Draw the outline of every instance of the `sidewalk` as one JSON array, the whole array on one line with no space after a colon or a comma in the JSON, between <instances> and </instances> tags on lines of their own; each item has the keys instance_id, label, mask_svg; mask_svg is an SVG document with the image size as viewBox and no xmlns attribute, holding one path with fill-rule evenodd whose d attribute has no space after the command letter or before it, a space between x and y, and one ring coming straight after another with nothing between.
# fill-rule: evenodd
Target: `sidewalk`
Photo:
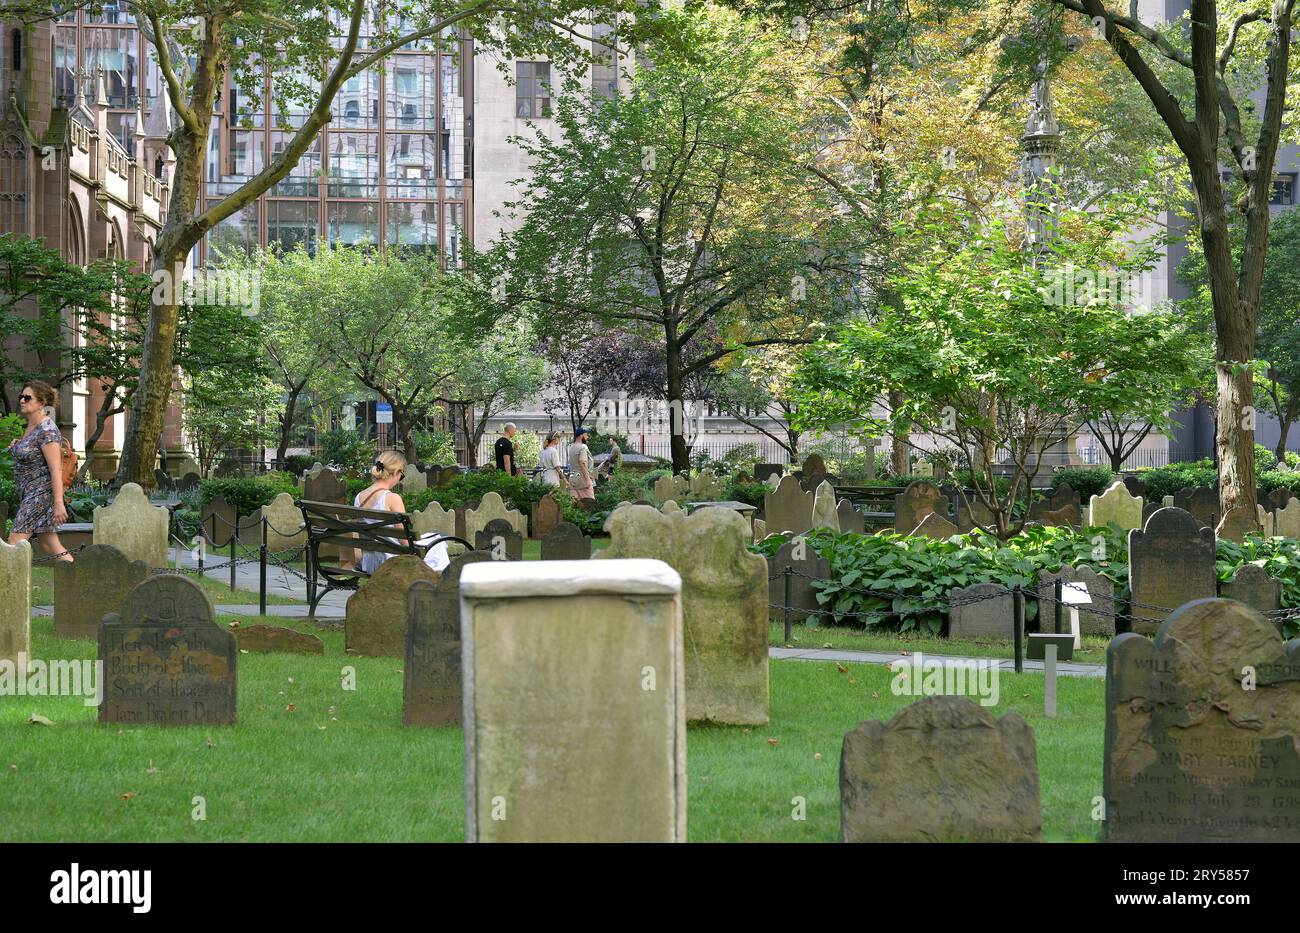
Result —
<instances>
[{"instance_id":1,"label":"sidewalk","mask_svg":"<svg viewBox=\"0 0 1300 933\"><path fill-rule=\"evenodd\" d=\"M905 655L901 653L831 649L814 649L769 647L769 657L784 660L798 660L851 663L888 664L897 661L906 661L919 653L941 661L981 661L998 660L1000 671L1014 672L1014 660L1003 659L976 658L915 652ZM1057 662L1057 676L1095 677L1100 678L1105 676L1105 665L1086 664L1071 662ZM1025 672L1043 673L1044 665L1041 661L1025 660L1022 665Z\"/></svg>"}]
</instances>

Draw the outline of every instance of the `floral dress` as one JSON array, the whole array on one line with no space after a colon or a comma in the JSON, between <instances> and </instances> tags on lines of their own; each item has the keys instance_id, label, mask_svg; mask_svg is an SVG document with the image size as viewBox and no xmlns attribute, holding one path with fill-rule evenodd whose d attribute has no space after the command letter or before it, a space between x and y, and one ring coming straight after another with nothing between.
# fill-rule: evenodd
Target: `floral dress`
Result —
<instances>
[{"instance_id":1,"label":"floral dress","mask_svg":"<svg viewBox=\"0 0 1300 933\"><path fill-rule=\"evenodd\" d=\"M50 418L46 418L35 428L14 443L11 449L14 459L14 478L21 501L13 523L12 532L34 534L56 531L51 474L42 450L44 444L61 442L61 434Z\"/></svg>"}]
</instances>

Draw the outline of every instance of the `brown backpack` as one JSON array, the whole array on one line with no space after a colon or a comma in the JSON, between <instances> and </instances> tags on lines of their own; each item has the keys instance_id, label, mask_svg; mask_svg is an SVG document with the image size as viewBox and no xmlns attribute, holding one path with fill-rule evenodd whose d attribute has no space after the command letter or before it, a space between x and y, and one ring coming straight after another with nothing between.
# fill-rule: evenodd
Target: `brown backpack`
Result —
<instances>
[{"instance_id":1,"label":"brown backpack","mask_svg":"<svg viewBox=\"0 0 1300 933\"><path fill-rule=\"evenodd\" d=\"M61 436L60 441L62 486L66 490L71 488L74 483L77 471L78 459L77 454L66 438Z\"/></svg>"}]
</instances>

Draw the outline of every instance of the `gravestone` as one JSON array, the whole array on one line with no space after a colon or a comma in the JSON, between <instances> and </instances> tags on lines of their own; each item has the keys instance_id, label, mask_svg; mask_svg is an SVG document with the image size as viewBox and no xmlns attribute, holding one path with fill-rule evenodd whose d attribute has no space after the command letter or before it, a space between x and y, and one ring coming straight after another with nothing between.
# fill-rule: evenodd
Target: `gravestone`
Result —
<instances>
[{"instance_id":1,"label":"gravestone","mask_svg":"<svg viewBox=\"0 0 1300 933\"><path fill-rule=\"evenodd\" d=\"M176 486L177 493L183 495L193 491L199 487L202 481L198 473L188 473L180 478Z\"/></svg>"},{"instance_id":2,"label":"gravestone","mask_svg":"<svg viewBox=\"0 0 1300 933\"><path fill-rule=\"evenodd\" d=\"M767 536L766 520L755 518L752 525L753 533L753 540L756 544Z\"/></svg>"},{"instance_id":3,"label":"gravestone","mask_svg":"<svg viewBox=\"0 0 1300 933\"><path fill-rule=\"evenodd\" d=\"M446 510L438 501L430 501L423 510L411 513L410 517L413 532L418 536L432 533L451 536L456 536L456 510Z\"/></svg>"},{"instance_id":4,"label":"gravestone","mask_svg":"<svg viewBox=\"0 0 1300 933\"><path fill-rule=\"evenodd\" d=\"M807 456L804 461L801 470L804 475L812 475L823 474L827 472L824 461L820 454L814 453Z\"/></svg>"},{"instance_id":5,"label":"gravestone","mask_svg":"<svg viewBox=\"0 0 1300 933\"><path fill-rule=\"evenodd\" d=\"M1247 563L1239 568L1231 581L1220 584L1221 597L1242 602L1261 613L1277 612L1281 605L1281 582L1273 578L1262 567Z\"/></svg>"},{"instance_id":6,"label":"gravestone","mask_svg":"<svg viewBox=\"0 0 1300 933\"><path fill-rule=\"evenodd\" d=\"M949 593L949 637L996 638L1011 641L1014 633L1013 606L1013 595L1009 588L1001 584L988 582L975 584L964 588L952 588Z\"/></svg>"},{"instance_id":7,"label":"gravestone","mask_svg":"<svg viewBox=\"0 0 1300 933\"><path fill-rule=\"evenodd\" d=\"M475 549L487 552L492 559L519 561L523 560L523 537L514 529L509 521L501 518L494 518L487 523L486 527L478 531L474 539Z\"/></svg>"},{"instance_id":8,"label":"gravestone","mask_svg":"<svg viewBox=\"0 0 1300 933\"><path fill-rule=\"evenodd\" d=\"M592 558L656 558L674 568L681 575L686 653L685 682L688 720L748 725L768 722L767 565L763 558L747 549L752 534L747 520L731 509L705 508L690 514L663 515L649 506L632 506L612 512L605 527L611 536L611 544Z\"/></svg>"},{"instance_id":9,"label":"gravestone","mask_svg":"<svg viewBox=\"0 0 1300 933\"><path fill-rule=\"evenodd\" d=\"M995 519L993 511L979 499L959 499L957 507L957 528L960 533L969 533L979 528L988 528L995 527Z\"/></svg>"},{"instance_id":10,"label":"gravestone","mask_svg":"<svg viewBox=\"0 0 1300 933\"><path fill-rule=\"evenodd\" d=\"M1292 497L1287 503L1285 507L1274 512L1274 535L1290 538L1300 538L1300 499Z\"/></svg>"},{"instance_id":11,"label":"gravestone","mask_svg":"<svg viewBox=\"0 0 1300 933\"><path fill-rule=\"evenodd\" d=\"M844 842L1031 842L1039 840L1041 816L1035 739L1032 728L1015 712L997 718L965 696L931 696L901 709L887 724L871 719L844 736L840 768L842 836Z\"/></svg>"},{"instance_id":12,"label":"gravestone","mask_svg":"<svg viewBox=\"0 0 1300 933\"><path fill-rule=\"evenodd\" d=\"M786 542L768 562L768 600L771 620L785 620L784 607L789 606L794 610L791 614L792 620L802 620L821 611L813 585L814 580L830 580L830 564L828 559L818 555L805 539L797 537ZM789 577L789 596L787 601L785 570L788 566L793 571Z\"/></svg>"},{"instance_id":13,"label":"gravestone","mask_svg":"<svg viewBox=\"0 0 1300 933\"><path fill-rule=\"evenodd\" d=\"M830 482L822 482L816 489L813 499L813 504L811 522L811 528L826 528L838 534L840 530L834 490Z\"/></svg>"},{"instance_id":14,"label":"gravestone","mask_svg":"<svg viewBox=\"0 0 1300 933\"><path fill-rule=\"evenodd\" d=\"M1111 523L1115 524L1122 530L1130 530L1142 527L1142 517L1143 499L1132 495L1124 482L1116 481L1101 494L1090 497L1087 522L1089 526L1104 527Z\"/></svg>"},{"instance_id":15,"label":"gravestone","mask_svg":"<svg viewBox=\"0 0 1300 933\"><path fill-rule=\"evenodd\" d=\"M1068 483L1062 483L1057 489L1032 503L1030 508L1029 519L1053 526L1078 526L1081 521L1081 505L1079 496Z\"/></svg>"},{"instance_id":16,"label":"gravestone","mask_svg":"<svg viewBox=\"0 0 1300 933\"><path fill-rule=\"evenodd\" d=\"M659 510L665 514L679 513L685 511L675 500L669 499L662 504ZM651 503L639 501L632 504L653 504Z\"/></svg>"},{"instance_id":17,"label":"gravestone","mask_svg":"<svg viewBox=\"0 0 1300 933\"><path fill-rule=\"evenodd\" d=\"M770 476L781 476L784 471L784 465L767 463L768 464L756 464L754 468L754 477L757 482L766 482Z\"/></svg>"},{"instance_id":18,"label":"gravestone","mask_svg":"<svg viewBox=\"0 0 1300 933\"><path fill-rule=\"evenodd\" d=\"M325 652L323 642L318 636L286 627L261 624L254 624L233 629L239 650L254 653L281 653L315 655L321 655Z\"/></svg>"},{"instance_id":19,"label":"gravestone","mask_svg":"<svg viewBox=\"0 0 1300 933\"><path fill-rule=\"evenodd\" d=\"M1203 525L1214 528L1220 523L1220 504L1217 490L1204 487L1189 488L1185 487L1174 494L1173 505L1190 513Z\"/></svg>"},{"instance_id":20,"label":"gravestone","mask_svg":"<svg viewBox=\"0 0 1300 933\"><path fill-rule=\"evenodd\" d=\"M348 504L347 487L337 472L327 466L308 473L304 480L302 498L307 501L337 504Z\"/></svg>"},{"instance_id":21,"label":"gravestone","mask_svg":"<svg viewBox=\"0 0 1300 933\"><path fill-rule=\"evenodd\" d=\"M1162 508L1152 515L1144 529L1131 531L1128 539L1132 630L1144 634L1152 634L1170 612L1191 601L1216 596L1215 549L1214 531L1201 525L1190 513L1178 508Z\"/></svg>"},{"instance_id":22,"label":"gravestone","mask_svg":"<svg viewBox=\"0 0 1300 933\"><path fill-rule=\"evenodd\" d=\"M296 550L306 545L307 537L301 511L295 504L293 496L288 493L280 493L270 504L262 507L254 516L257 520L256 545L261 543L261 523L265 521L268 551L281 552Z\"/></svg>"},{"instance_id":23,"label":"gravestone","mask_svg":"<svg viewBox=\"0 0 1300 933\"><path fill-rule=\"evenodd\" d=\"M521 512L507 506L497 491L489 491L484 495L476 508L467 509L465 515L465 533L462 537L470 541L476 541L478 532L486 528L489 522L495 519L503 519L510 524L514 531L522 537L527 536L527 520Z\"/></svg>"},{"instance_id":24,"label":"gravestone","mask_svg":"<svg viewBox=\"0 0 1300 933\"><path fill-rule=\"evenodd\" d=\"M425 491L428 487L428 476L415 464L407 464L400 486L400 492L403 497Z\"/></svg>"},{"instance_id":25,"label":"gravestone","mask_svg":"<svg viewBox=\"0 0 1300 933\"><path fill-rule=\"evenodd\" d=\"M168 545L169 513L166 508L151 505L143 490L138 484L129 483L124 485L111 505L96 507L93 514L93 543L114 545L130 560L142 560L151 568L164 568L168 566Z\"/></svg>"},{"instance_id":26,"label":"gravestone","mask_svg":"<svg viewBox=\"0 0 1300 933\"><path fill-rule=\"evenodd\" d=\"M416 580L438 581L438 574L416 555L398 555L384 561L347 601L345 611L346 648L351 653L367 656L402 656L406 623L406 592Z\"/></svg>"},{"instance_id":27,"label":"gravestone","mask_svg":"<svg viewBox=\"0 0 1300 933\"><path fill-rule=\"evenodd\" d=\"M1260 535L1262 531L1256 513L1243 505L1229 510L1223 517L1215 529L1215 536L1221 538L1243 544L1247 535Z\"/></svg>"},{"instance_id":28,"label":"gravestone","mask_svg":"<svg viewBox=\"0 0 1300 933\"><path fill-rule=\"evenodd\" d=\"M1233 600L1203 599L1181 607L1161 624L1154 640L1131 632L1112 640L1107 655L1104 779L1106 840L1114 842L1300 842L1300 639L1285 644L1275 628L1254 610ZM1254 675L1254 689L1244 689L1245 670Z\"/></svg>"},{"instance_id":29,"label":"gravestone","mask_svg":"<svg viewBox=\"0 0 1300 933\"><path fill-rule=\"evenodd\" d=\"M1271 512L1283 510L1296 495L1288 488L1279 486L1263 496L1258 497L1258 501L1262 504Z\"/></svg>"},{"instance_id":30,"label":"gravestone","mask_svg":"<svg viewBox=\"0 0 1300 933\"><path fill-rule=\"evenodd\" d=\"M808 492L814 492L824 482L834 486L839 485L839 478L833 474L822 473L812 474L804 473L799 477L801 488Z\"/></svg>"},{"instance_id":31,"label":"gravestone","mask_svg":"<svg viewBox=\"0 0 1300 933\"><path fill-rule=\"evenodd\" d=\"M1080 583L1085 585L1092 600L1091 604L1080 604L1074 607L1079 610L1080 634L1112 637L1116 634L1115 611L1115 583L1086 565L1073 566L1066 564L1056 573L1043 569L1038 572L1038 590L1039 600L1038 631L1043 634L1055 631L1055 582L1058 578L1064 583ZM1068 608L1062 607L1062 633L1070 632L1070 620Z\"/></svg>"},{"instance_id":32,"label":"gravestone","mask_svg":"<svg viewBox=\"0 0 1300 933\"><path fill-rule=\"evenodd\" d=\"M568 522L561 522L541 541L541 560L585 560L590 558L592 553L592 543L590 538L586 536L578 526Z\"/></svg>"},{"instance_id":33,"label":"gravestone","mask_svg":"<svg viewBox=\"0 0 1300 933\"><path fill-rule=\"evenodd\" d=\"M237 645L235 635L217 626L213 606L202 588L195 581L179 575L161 575L149 578L130 591L120 614L105 614L98 629L98 659L103 662L103 695L98 722L137 725L217 725L237 722Z\"/></svg>"},{"instance_id":34,"label":"gravestone","mask_svg":"<svg viewBox=\"0 0 1300 933\"><path fill-rule=\"evenodd\" d=\"M1274 513L1269 511L1262 505L1257 505L1257 523L1260 528L1262 536L1266 537L1270 537L1274 536Z\"/></svg>"},{"instance_id":35,"label":"gravestone","mask_svg":"<svg viewBox=\"0 0 1300 933\"><path fill-rule=\"evenodd\" d=\"M235 507L227 502L222 495L217 495L201 509L201 527L203 535L211 546L219 548L227 546L236 532L238 517ZM298 519L301 523L301 512Z\"/></svg>"},{"instance_id":36,"label":"gravestone","mask_svg":"<svg viewBox=\"0 0 1300 933\"><path fill-rule=\"evenodd\" d=\"M214 475L218 478L227 478L236 477L241 475L241 466L237 460L225 459L217 466Z\"/></svg>"},{"instance_id":37,"label":"gravestone","mask_svg":"<svg viewBox=\"0 0 1300 933\"><path fill-rule=\"evenodd\" d=\"M493 561L465 567L460 585L463 647L466 834L467 841L560 842L665 842L686 840L686 736L682 692L683 644L681 582L678 575L658 561L551 562L506 567ZM637 510L665 523L696 520L666 518L651 508L634 506L616 514ZM707 509L703 512L735 516L723 510Z\"/></svg>"},{"instance_id":38,"label":"gravestone","mask_svg":"<svg viewBox=\"0 0 1300 933\"><path fill-rule=\"evenodd\" d=\"M696 498L719 498L725 489L724 484L718 480L712 470L704 469L689 479L689 493Z\"/></svg>"},{"instance_id":39,"label":"gravestone","mask_svg":"<svg viewBox=\"0 0 1300 933\"><path fill-rule=\"evenodd\" d=\"M155 485L158 490L165 493L173 491L175 487L174 480L163 470L159 468L155 468L154 473Z\"/></svg>"},{"instance_id":40,"label":"gravestone","mask_svg":"<svg viewBox=\"0 0 1300 933\"><path fill-rule=\"evenodd\" d=\"M765 494L764 501L764 510L769 533L783 533L802 534L811 529L813 498L802 489L798 479L792 476L784 476L780 480L776 490Z\"/></svg>"},{"instance_id":41,"label":"gravestone","mask_svg":"<svg viewBox=\"0 0 1300 933\"><path fill-rule=\"evenodd\" d=\"M30 656L31 649L30 620L31 614L31 565L32 555L30 543L24 541L12 546L0 539L0 661L17 662L19 653Z\"/></svg>"},{"instance_id":42,"label":"gravestone","mask_svg":"<svg viewBox=\"0 0 1300 933\"><path fill-rule=\"evenodd\" d=\"M445 488L449 486L459 478L461 474L460 468L454 466L441 467L437 472L435 484L437 488Z\"/></svg>"},{"instance_id":43,"label":"gravestone","mask_svg":"<svg viewBox=\"0 0 1300 933\"><path fill-rule=\"evenodd\" d=\"M563 520L563 512L561 506L552 493L548 493L532 505L532 522L531 533L534 538L543 539L553 531Z\"/></svg>"},{"instance_id":44,"label":"gravestone","mask_svg":"<svg viewBox=\"0 0 1300 933\"><path fill-rule=\"evenodd\" d=\"M849 499L840 499L837 506L838 518L841 533L854 533L861 534L865 533L865 517L862 512L857 509Z\"/></svg>"},{"instance_id":45,"label":"gravestone","mask_svg":"<svg viewBox=\"0 0 1300 933\"><path fill-rule=\"evenodd\" d=\"M653 485L652 492L655 500L659 502L666 502L673 499L675 495L675 489L671 475L666 474L657 478Z\"/></svg>"},{"instance_id":46,"label":"gravestone","mask_svg":"<svg viewBox=\"0 0 1300 933\"><path fill-rule=\"evenodd\" d=\"M461 725L463 700L462 679L462 652L459 591L462 568L468 564L491 560L488 554L475 551L454 557L436 582L419 580L408 590L403 673L403 724L427 726Z\"/></svg>"},{"instance_id":47,"label":"gravestone","mask_svg":"<svg viewBox=\"0 0 1300 933\"><path fill-rule=\"evenodd\" d=\"M783 475L778 473L774 473L765 480L765 484L770 490L774 491L778 488Z\"/></svg>"},{"instance_id":48,"label":"gravestone","mask_svg":"<svg viewBox=\"0 0 1300 933\"><path fill-rule=\"evenodd\" d=\"M945 517L949 514L949 503L947 498L943 496L937 486L926 480L915 480L907 486L905 491L894 496L894 529L899 534L908 534L916 528L928 514L935 513Z\"/></svg>"},{"instance_id":49,"label":"gravestone","mask_svg":"<svg viewBox=\"0 0 1300 933\"><path fill-rule=\"evenodd\" d=\"M1120 480L1132 497L1144 497L1146 485L1145 482L1135 475L1129 474L1124 476Z\"/></svg>"},{"instance_id":50,"label":"gravestone","mask_svg":"<svg viewBox=\"0 0 1300 933\"><path fill-rule=\"evenodd\" d=\"M946 518L937 513L932 512L926 516L910 534L916 537L926 537L936 540L946 540L952 536L960 533L958 528Z\"/></svg>"},{"instance_id":51,"label":"gravestone","mask_svg":"<svg viewBox=\"0 0 1300 933\"><path fill-rule=\"evenodd\" d=\"M930 479L934 479L934 467L930 462L926 461L917 462L912 472L914 476L921 478Z\"/></svg>"},{"instance_id":52,"label":"gravestone","mask_svg":"<svg viewBox=\"0 0 1300 933\"><path fill-rule=\"evenodd\" d=\"M673 491L673 497L684 501L690 496L690 483L688 477L680 475L672 475Z\"/></svg>"},{"instance_id":53,"label":"gravestone","mask_svg":"<svg viewBox=\"0 0 1300 933\"><path fill-rule=\"evenodd\" d=\"M80 551L73 562L62 561L54 563L54 633L56 637L71 639L96 639L100 620L106 613L121 613L129 593L149 576L149 568L141 561L130 561L117 549L109 545L91 545Z\"/></svg>"}]
</instances>

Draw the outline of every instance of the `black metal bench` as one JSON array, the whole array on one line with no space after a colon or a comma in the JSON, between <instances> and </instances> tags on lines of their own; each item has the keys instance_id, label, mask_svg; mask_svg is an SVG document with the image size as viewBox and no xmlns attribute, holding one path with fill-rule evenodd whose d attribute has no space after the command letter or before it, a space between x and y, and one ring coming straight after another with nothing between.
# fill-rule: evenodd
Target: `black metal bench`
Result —
<instances>
[{"instance_id":1,"label":"black metal bench","mask_svg":"<svg viewBox=\"0 0 1300 933\"><path fill-rule=\"evenodd\" d=\"M356 567L322 561L320 551L321 545L333 545L350 554L354 549L393 555L414 555L422 559L430 548L442 542L457 542L472 550L474 545L462 538L448 535L435 535L425 544L416 543L422 536L414 534L408 514L358 508L334 503L294 500L302 512L307 538L306 558L309 617L314 618L315 609L321 599L332 590L355 590L370 574Z\"/></svg>"}]
</instances>

